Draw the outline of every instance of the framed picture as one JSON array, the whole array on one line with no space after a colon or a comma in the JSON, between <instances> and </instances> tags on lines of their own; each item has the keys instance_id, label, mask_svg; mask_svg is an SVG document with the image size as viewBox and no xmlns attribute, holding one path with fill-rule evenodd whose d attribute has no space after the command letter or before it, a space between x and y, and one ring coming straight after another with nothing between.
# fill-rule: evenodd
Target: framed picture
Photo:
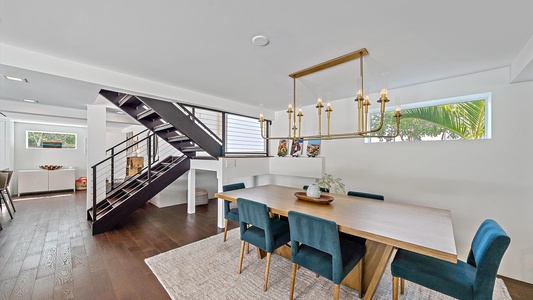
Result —
<instances>
[{"instance_id":1,"label":"framed picture","mask_svg":"<svg viewBox=\"0 0 533 300\"><path fill-rule=\"evenodd\" d=\"M290 141L286 139L282 139L281 141L280 139L278 146L277 155L280 157L285 157L287 154L290 147Z\"/></svg>"},{"instance_id":2,"label":"framed picture","mask_svg":"<svg viewBox=\"0 0 533 300\"><path fill-rule=\"evenodd\" d=\"M307 156L310 157L315 157L319 155L320 153L321 140L309 140L307 144L306 151Z\"/></svg>"},{"instance_id":3,"label":"framed picture","mask_svg":"<svg viewBox=\"0 0 533 300\"><path fill-rule=\"evenodd\" d=\"M292 142L291 151L290 153L292 157L298 157L302 155L303 151L303 139L299 139L297 140L293 140Z\"/></svg>"}]
</instances>

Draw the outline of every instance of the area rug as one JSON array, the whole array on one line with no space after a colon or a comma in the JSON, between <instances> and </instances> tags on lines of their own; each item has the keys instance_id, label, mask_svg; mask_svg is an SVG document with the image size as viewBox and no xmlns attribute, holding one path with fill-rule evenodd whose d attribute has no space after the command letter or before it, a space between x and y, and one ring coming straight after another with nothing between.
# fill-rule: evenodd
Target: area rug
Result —
<instances>
[{"instance_id":1,"label":"area rug","mask_svg":"<svg viewBox=\"0 0 533 300\"><path fill-rule=\"evenodd\" d=\"M172 299L283 299L288 298L290 285L291 261L277 255L273 255L271 261L270 272L267 292L263 292L263 284L265 259L258 259L256 249L250 245L250 253L244 255L242 274L237 274L240 246L240 242L238 228L228 232L227 242L223 242L222 233L208 238L146 259L145 261ZM331 299L333 295L333 282L321 277L317 278L315 274L301 267L296 278L294 299ZM443 300L454 299L447 296L406 281L405 296L400 295L400 299L420 299ZM390 270L388 266L383 276L373 299L392 299ZM495 285L493 300L506 300L511 298L502 280L498 278ZM357 291L341 285L340 299L360 299Z\"/></svg>"}]
</instances>

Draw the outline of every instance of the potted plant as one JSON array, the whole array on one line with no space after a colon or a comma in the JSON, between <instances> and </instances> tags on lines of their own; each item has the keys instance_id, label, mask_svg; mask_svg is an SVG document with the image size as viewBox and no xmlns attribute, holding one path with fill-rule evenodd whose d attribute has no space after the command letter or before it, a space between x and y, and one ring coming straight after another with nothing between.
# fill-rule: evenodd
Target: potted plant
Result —
<instances>
[{"instance_id":1,"label":"potted plant","mask_svg":"<svg viewBox=\"0 0 533 300\"><path fill-rule=\"evenodd\" d=\"M345 194L345 184L343 183L341 178L334 178L331 174L325 173L324 174L321 178L316 179L315 182L318 186L323 188L327 188L330 192L340 194Z\"/></svg>"}]
</instances>

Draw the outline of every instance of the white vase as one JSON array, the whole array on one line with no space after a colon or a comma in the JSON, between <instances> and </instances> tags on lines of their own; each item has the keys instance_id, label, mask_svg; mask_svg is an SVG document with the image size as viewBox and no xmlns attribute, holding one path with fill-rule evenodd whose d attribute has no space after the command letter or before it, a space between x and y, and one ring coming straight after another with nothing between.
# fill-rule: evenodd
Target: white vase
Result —
<instances>
[{"instance_id":1,"label":"white vase","mask_svg":"<svg viewBox=\"0 0 533 300\"><path fill-rule=\"evenodd\" d=\"M317 184L310 184L306 192L307 197L314 198L320 198L321 195L320 190Z\"/></svg>"}]
</instances>

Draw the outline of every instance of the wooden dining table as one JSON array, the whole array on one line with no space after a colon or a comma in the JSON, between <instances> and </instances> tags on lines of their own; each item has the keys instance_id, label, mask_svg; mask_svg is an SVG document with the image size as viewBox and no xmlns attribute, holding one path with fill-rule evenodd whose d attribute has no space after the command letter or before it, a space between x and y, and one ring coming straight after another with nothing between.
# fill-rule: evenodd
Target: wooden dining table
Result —
<instances>
[{"instance_id":1,"label":"wooden dining table","mask_svg":"<svg viewBox=\"0 0 533 300\"><path fill-rule=\"evenodd\" d=\"M335 198L330 204L322 204L299 200L294 194L305 190L296 188L274 185L265 185L226 192L216 193L215 197L233 202L240 198L244 198L266 204L272 214L287 216L290 210L301 212L334 221L338 224L339 231L365 238L367 251L363 260L364 277L362 290L364 294L364 299L371 299L377 287L391 255L396 247L454 263L458 262L450 210L441 209L390 202L338 194L324 194ZM353 270L342 283L360 291L362 287L357 286L359 274Z\"/></svg>"}]
</instances>

